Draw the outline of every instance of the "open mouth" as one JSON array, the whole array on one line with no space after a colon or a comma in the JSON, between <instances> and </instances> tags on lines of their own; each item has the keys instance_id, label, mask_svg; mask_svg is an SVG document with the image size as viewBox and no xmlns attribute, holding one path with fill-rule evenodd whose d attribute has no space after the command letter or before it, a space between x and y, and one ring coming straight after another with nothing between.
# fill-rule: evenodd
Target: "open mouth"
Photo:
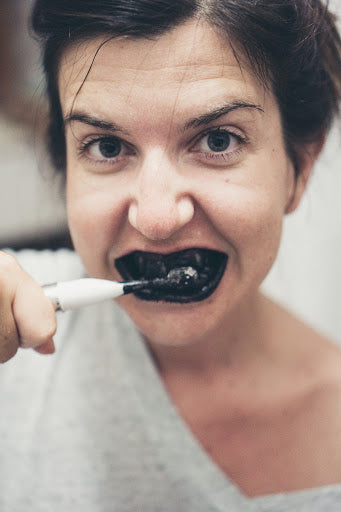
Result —
<instances>
[{"instance_id":1,"label":"open mouth","mask_svg":"<svg viewBox=\"0 0 341 512\"><path fill-rule=\"evenodd\" d=\"M192 248L168 254L162 254L151 252L135 251L115 260L115 265L124 280L128 281L135 280L151 280L159 278L166 278L170 272L179 268L193 268L196 272L196 277L189 283L182 283L166 282L163 286L155 288L147 288L134 292L134 295L140 299L150 301L159 301L185 303L204 300L214 292L218 285L224 273L227 264L228 258L227 254L212 250L197 248Z\"/></svg>"}]
</instances>

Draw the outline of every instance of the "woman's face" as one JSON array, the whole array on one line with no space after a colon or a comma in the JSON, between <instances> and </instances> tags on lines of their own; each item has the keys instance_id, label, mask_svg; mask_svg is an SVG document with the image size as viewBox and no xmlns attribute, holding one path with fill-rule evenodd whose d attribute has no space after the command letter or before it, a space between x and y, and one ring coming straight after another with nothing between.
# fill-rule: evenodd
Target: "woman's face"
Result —
<instances>
[{"instance_id":1,"label":"woman's face","mask_svg":"<svg viewBox=\"0 0 341 512\"><path fill-rule=\"evenodd\" d=\"M243 319L255 302L258 288L274 261L279 243L283 216L294 192L294 171L284 147L279 111L274 98L245 67L241 68L228 45L210 26L194 22L189 22L155 40L112 39L101 47L88 74L88 70L102 39L82 43L69 49L63 56L59 73L61 101L65 119L67 148L67 200L69 223L74 244L89 274L94 277L122 280L122 276L142 277L165 274L173 266L191 266L197 269L207 292L196 302L189 294L184 301L182 291L171 291L171 300L147 300L130 295L118 299L150 342L181 345L217 335ZM228 258L225 271L220 253ZM208 257L204 250L211 250Z\"/></svg>"}]
</instances>

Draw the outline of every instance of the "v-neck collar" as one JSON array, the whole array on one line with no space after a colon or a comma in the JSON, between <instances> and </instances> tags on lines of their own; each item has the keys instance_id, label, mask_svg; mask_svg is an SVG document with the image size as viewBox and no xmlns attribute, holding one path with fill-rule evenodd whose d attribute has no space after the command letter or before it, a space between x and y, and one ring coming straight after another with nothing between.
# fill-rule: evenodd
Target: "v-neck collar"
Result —
<instances>
[{"instance_id":1,"label":"v-neck collar","mask_svg":"<svg viewBox=\"0 0 341 512\"><path fill-rule=\"evenodd\" d=\"M149 351L143 339L127 315L123 312L124 318L124 324L129 333L125 338L122 349L127 357L127 367L132 366L132 371L130 377L134 383L134 387L146 413L146 422L149 438L153 440L163 461L171 461L169 471L173 470L174 460L178 459L177 478L191 483L196 490L204 496L209 496L214 509L209 512L265 512L292 512L296 509L301 511L306 504L311 503L316 499L316 493L332 500L341 499L341 484L330 485L323 487L285 493L272 494L251 498L246 496L211 459L197 440L177 410L164 385ZM310 507L309 512L315 510Z\"/></svg>"}]
</instances>

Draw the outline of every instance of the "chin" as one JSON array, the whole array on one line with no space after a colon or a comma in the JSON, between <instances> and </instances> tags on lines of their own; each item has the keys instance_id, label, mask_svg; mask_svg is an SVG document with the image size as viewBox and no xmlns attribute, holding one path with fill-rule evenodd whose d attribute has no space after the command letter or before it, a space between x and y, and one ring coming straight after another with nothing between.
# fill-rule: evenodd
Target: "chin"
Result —
<instances>
[{"instance_id":1,"label":"chin","mask_svg":"<svg viewBox=\"0 0 341 512\"><path fill-rule=\"evenodd\" d=\"M211 297L204 300L184 303L180 303L163 301L146 301L133 296L127 296L117 299L117 301L130 317L138 329L149 342L156 345L178 347L192 345L202 340L212 338L226 320L226 311L222 310L222 300L218 289Z\"/></svg>"}]
</instances>

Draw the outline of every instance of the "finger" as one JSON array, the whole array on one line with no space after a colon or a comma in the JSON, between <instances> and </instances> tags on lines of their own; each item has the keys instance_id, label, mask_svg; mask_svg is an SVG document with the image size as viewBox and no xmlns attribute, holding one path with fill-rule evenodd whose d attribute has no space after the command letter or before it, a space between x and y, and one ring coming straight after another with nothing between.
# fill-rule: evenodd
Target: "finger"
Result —
<instances>
[{"instance_id":1,"label":"finger","mask_svg":"<svg viewBox=\"0 0 341 512\"><path fill-rule=\"evenodd\" d=\"M0 361L4 362L15 355L19 345L26 347L38 348L41 353L51 353L54 348L53 339L56 329L56 316L50 300L46 298L42 288L25 272L12 255L0 251Z\"/></svg>"},{"instance_id":2,"label":"finger","mask_svg":"<svg viewBox=\"0 0 341 512\"><path fill-rule=\"evenodd\" d=\"M55 347L54 342L53 340L49 340L49 341L39 346L34 348L35 351L41 354L53 354L55 351Z\"/></svg>"},{"instance_id":3,"label":"finger","mask_svg":"<svg viewBox=\"0 0 341 512\"><path fill-rule=\"evenodd\" d=\"M13 311L21 345L25 347L38 348L45 345L51 349L51 343L57 327L55 311L49 299L47 299L41 287L29 276L25 274L18 285L13 303Z\"/></svg>"},{"instance_id":4,"label":"finger","mask_svg":"<svg viewBox=\"0 0 341 512\"><path fill-rule=\"evenodd\" d=\"M19 343L19 339L17 330L13 316L10 301L2 298L2 301L0 298L0 363L4 363L13 357L16 353L18 349Z\"/></svg>"},{"instance_id":5,"label":"finger","mask_svg":"<svg viewBox=\"0 0 341 512\"><path fill-rule=\"evenodd\" d=\"M13 257L3 252L0 252L0 362L3 363L12 358L16 354L19 343L17 328L13 316L11 304L15 288L13 284L12 271L15 259Z\"/></svg>"}]
</instances>

